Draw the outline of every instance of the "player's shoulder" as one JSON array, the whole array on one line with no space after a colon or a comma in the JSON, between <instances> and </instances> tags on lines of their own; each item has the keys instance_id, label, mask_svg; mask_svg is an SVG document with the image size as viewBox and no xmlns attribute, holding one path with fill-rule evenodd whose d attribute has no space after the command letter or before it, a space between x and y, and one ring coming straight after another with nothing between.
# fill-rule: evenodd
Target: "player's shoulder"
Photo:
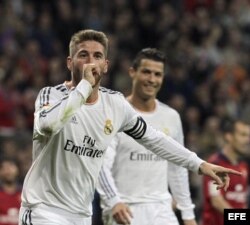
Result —
<instances>
[{"instance_id":1,"label":"player's shoulder","mask_svg":"<svg viewBox=\"0 0 250 225\"><path fill-rule=\"evenodd\" d=\"M68 91L65 85L63 84L59 84L55 86L47 86L42 88L39 93L41 93L39 94L45 96L48 95L64 95L68 93Z\"/></svg>"},{"instance_id":2,"label":"player's shoulder","mask_svg":"<svg viewBox=\"0 0 250 225\"><path fill-rule=\"evenodd\" d=\"M99 87L99 91L103 94L114 96L123 96L123 94L121 92L106 88L107 87L101 87L103 86Z\"/></svg>"},{"instance_id":3,"label":"player's shoulder","mask_svg":"<svg viewBox=\"0 0 250 225\"><path fill-rule=\"evenodd\" d=\"M174 116L178 116L179 118L179 114L178 111L166 104L162 102L157 99L156 101L157 101L158 106L159 110L163 111L169 114Z\"/></svg>"},{"instance_id":4,"label":"player's shoulder","mask_svg":"<svg viewBox=\"0 0 250 225\"><path fill-rule=\"evenodd\" d=\"M121 92L110 89L103 87L99 87L99 91L101 94L105 99L109 99L113 101L120 101L125 99L123 94Z\"/></svg>"}]
</instances>

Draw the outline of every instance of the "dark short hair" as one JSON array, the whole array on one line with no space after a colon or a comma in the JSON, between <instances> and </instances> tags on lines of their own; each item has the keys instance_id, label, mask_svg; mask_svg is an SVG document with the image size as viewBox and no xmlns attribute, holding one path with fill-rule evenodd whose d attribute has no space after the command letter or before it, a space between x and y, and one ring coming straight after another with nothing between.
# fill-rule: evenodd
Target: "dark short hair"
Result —
<instances>
[{"instance_id":1,"label":"dark short hair","mask_svg":"<svg viewBox=\"0 0 250 225\"><path fill-rule=\"evenodd\" d=\"M156 61L161 62L164 64L165 64L166 58L165 54L161 51L155 48L145 48L138 52L135 58L132 63L132 67L136 70L140 65L142 59L148 59Z\"/></svg>"},{"instance_id":2,"label":"dark short hair","mask_svg":"<svg viewBox=\"0 0 250 225\"><path fill-rule=\"evenodd\" d=\"M69 44L69 52L70 56L72 56L76 50L77 45L82 42L85 41L94 41L98 42L104 47L104 51L105 57L107 57L108 51L108 39L106 35L103 32L97 31L91 29L87 29L85 30L81 30L76 33L72 35L71 40Z\"/></svg>"},{"instance_id":3,"label":"dark short hair","mask_svg":"<svg viewBox=\"0 0 250 225\"><path fill-rule=\"evenodd\" d=\"M250 124L245 120L240 118L230 118L223 122L222 127L223 134L224 133L234 133L236 126L237 123L240 123L248 125Z\"/></svg>"}]
</instances>

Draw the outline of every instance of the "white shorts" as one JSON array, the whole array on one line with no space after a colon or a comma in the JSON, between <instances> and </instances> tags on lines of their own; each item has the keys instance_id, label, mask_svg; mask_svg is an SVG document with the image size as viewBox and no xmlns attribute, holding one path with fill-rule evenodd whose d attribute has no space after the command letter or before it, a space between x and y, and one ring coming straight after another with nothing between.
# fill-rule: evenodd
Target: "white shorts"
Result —
<instances>
[{"instance_id":1,"label":"white shorts","mask_svg":"<svg viewBox=\"0 0 250 225\"><path fill-rule=\"evenodd\" d=\"M144 203L142 204L128 204L132 212L133 216L133 217L131 221L131 225L179 225L179 223L175 214L172 208L172 205L167 203ZM104 215L103 218L104 225L117 225L117 223L113 220L112 215Z\"/></svg>"},{"instance_id":2,"label":"white shorts","mask_svg":"<svg viewBox=\"0 0 250 225\"><path fill-rule=\"evenodd\" d=\"M86 217L76 214L71 213L62 209L60 209L43 205L40 205L33 208L22 207L20 208L19 217L19 225L91 225L91 217Z\"/></svg>"}]
</instances>

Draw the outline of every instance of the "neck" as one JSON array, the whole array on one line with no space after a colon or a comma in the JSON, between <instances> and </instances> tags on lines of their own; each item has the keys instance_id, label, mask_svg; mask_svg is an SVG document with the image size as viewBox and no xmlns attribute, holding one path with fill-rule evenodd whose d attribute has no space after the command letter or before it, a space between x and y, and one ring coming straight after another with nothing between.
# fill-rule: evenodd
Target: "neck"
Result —
<instances>
[{"instance_id":1,"label":"neck","mask_svg":"<svg viewBox=\"0 0 250 225\"><path fill-rule=\"evenodd\" d=\"M225 146L223 149L223 153L225 154L232 164L236 164L238 163L239 157L237 153L229 146Z\"/></svg>"},{"instance_id":2,"label":"neck","mask_svg":"<svg viewBox=\"0 0 250 225\"><path fill-rule=\"evenodd\" d=\"M150 112L154 111L156 107L156 103L155 98L144 99L132 94L133 95L128 96L127 99L133 107L140 111L145 112Z\"/></svg>"}]
</instances>

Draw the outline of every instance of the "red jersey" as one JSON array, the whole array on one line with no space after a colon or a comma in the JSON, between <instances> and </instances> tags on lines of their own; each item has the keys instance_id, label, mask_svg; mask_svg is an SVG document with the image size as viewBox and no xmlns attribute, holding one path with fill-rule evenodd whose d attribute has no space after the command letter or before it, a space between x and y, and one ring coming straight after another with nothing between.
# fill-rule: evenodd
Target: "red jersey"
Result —
<instances>
[{"instance_id":1,"label":"red jersey","mask_svg":"<svg viewBox=\"0 0 250 225\"><path fill-rule=\"evenodd\" d=\"M216 190L215 186L212 180L208 176L204 176L203 179L204 206L202 218L202 225L224 225L224 220L223 215L212 206L210 199L210 197L215 196L221 194L228 203L234 208L247 208L247 196L248 174L248 166L246 162L242 161L238 162L238 164L234 165L228 160L224 154L220 153L215 153L209 158L208 162L210 162L218 165L236 170L242 172L243 176L230 175L230 185L227 191L221 190Z\"/></svg>"},{"instance_id":2,"label":"red jersey","mask_svg":"<svg viewBox=\"0 0 250 225\"><path fill-rule=\"evenodd\" d=\"M21 203L21 191L17 191L16 193L12 194L8 194L1 189L0 190L0 225L18 225L18 216Z\"/></svg>"}]
</instances>

